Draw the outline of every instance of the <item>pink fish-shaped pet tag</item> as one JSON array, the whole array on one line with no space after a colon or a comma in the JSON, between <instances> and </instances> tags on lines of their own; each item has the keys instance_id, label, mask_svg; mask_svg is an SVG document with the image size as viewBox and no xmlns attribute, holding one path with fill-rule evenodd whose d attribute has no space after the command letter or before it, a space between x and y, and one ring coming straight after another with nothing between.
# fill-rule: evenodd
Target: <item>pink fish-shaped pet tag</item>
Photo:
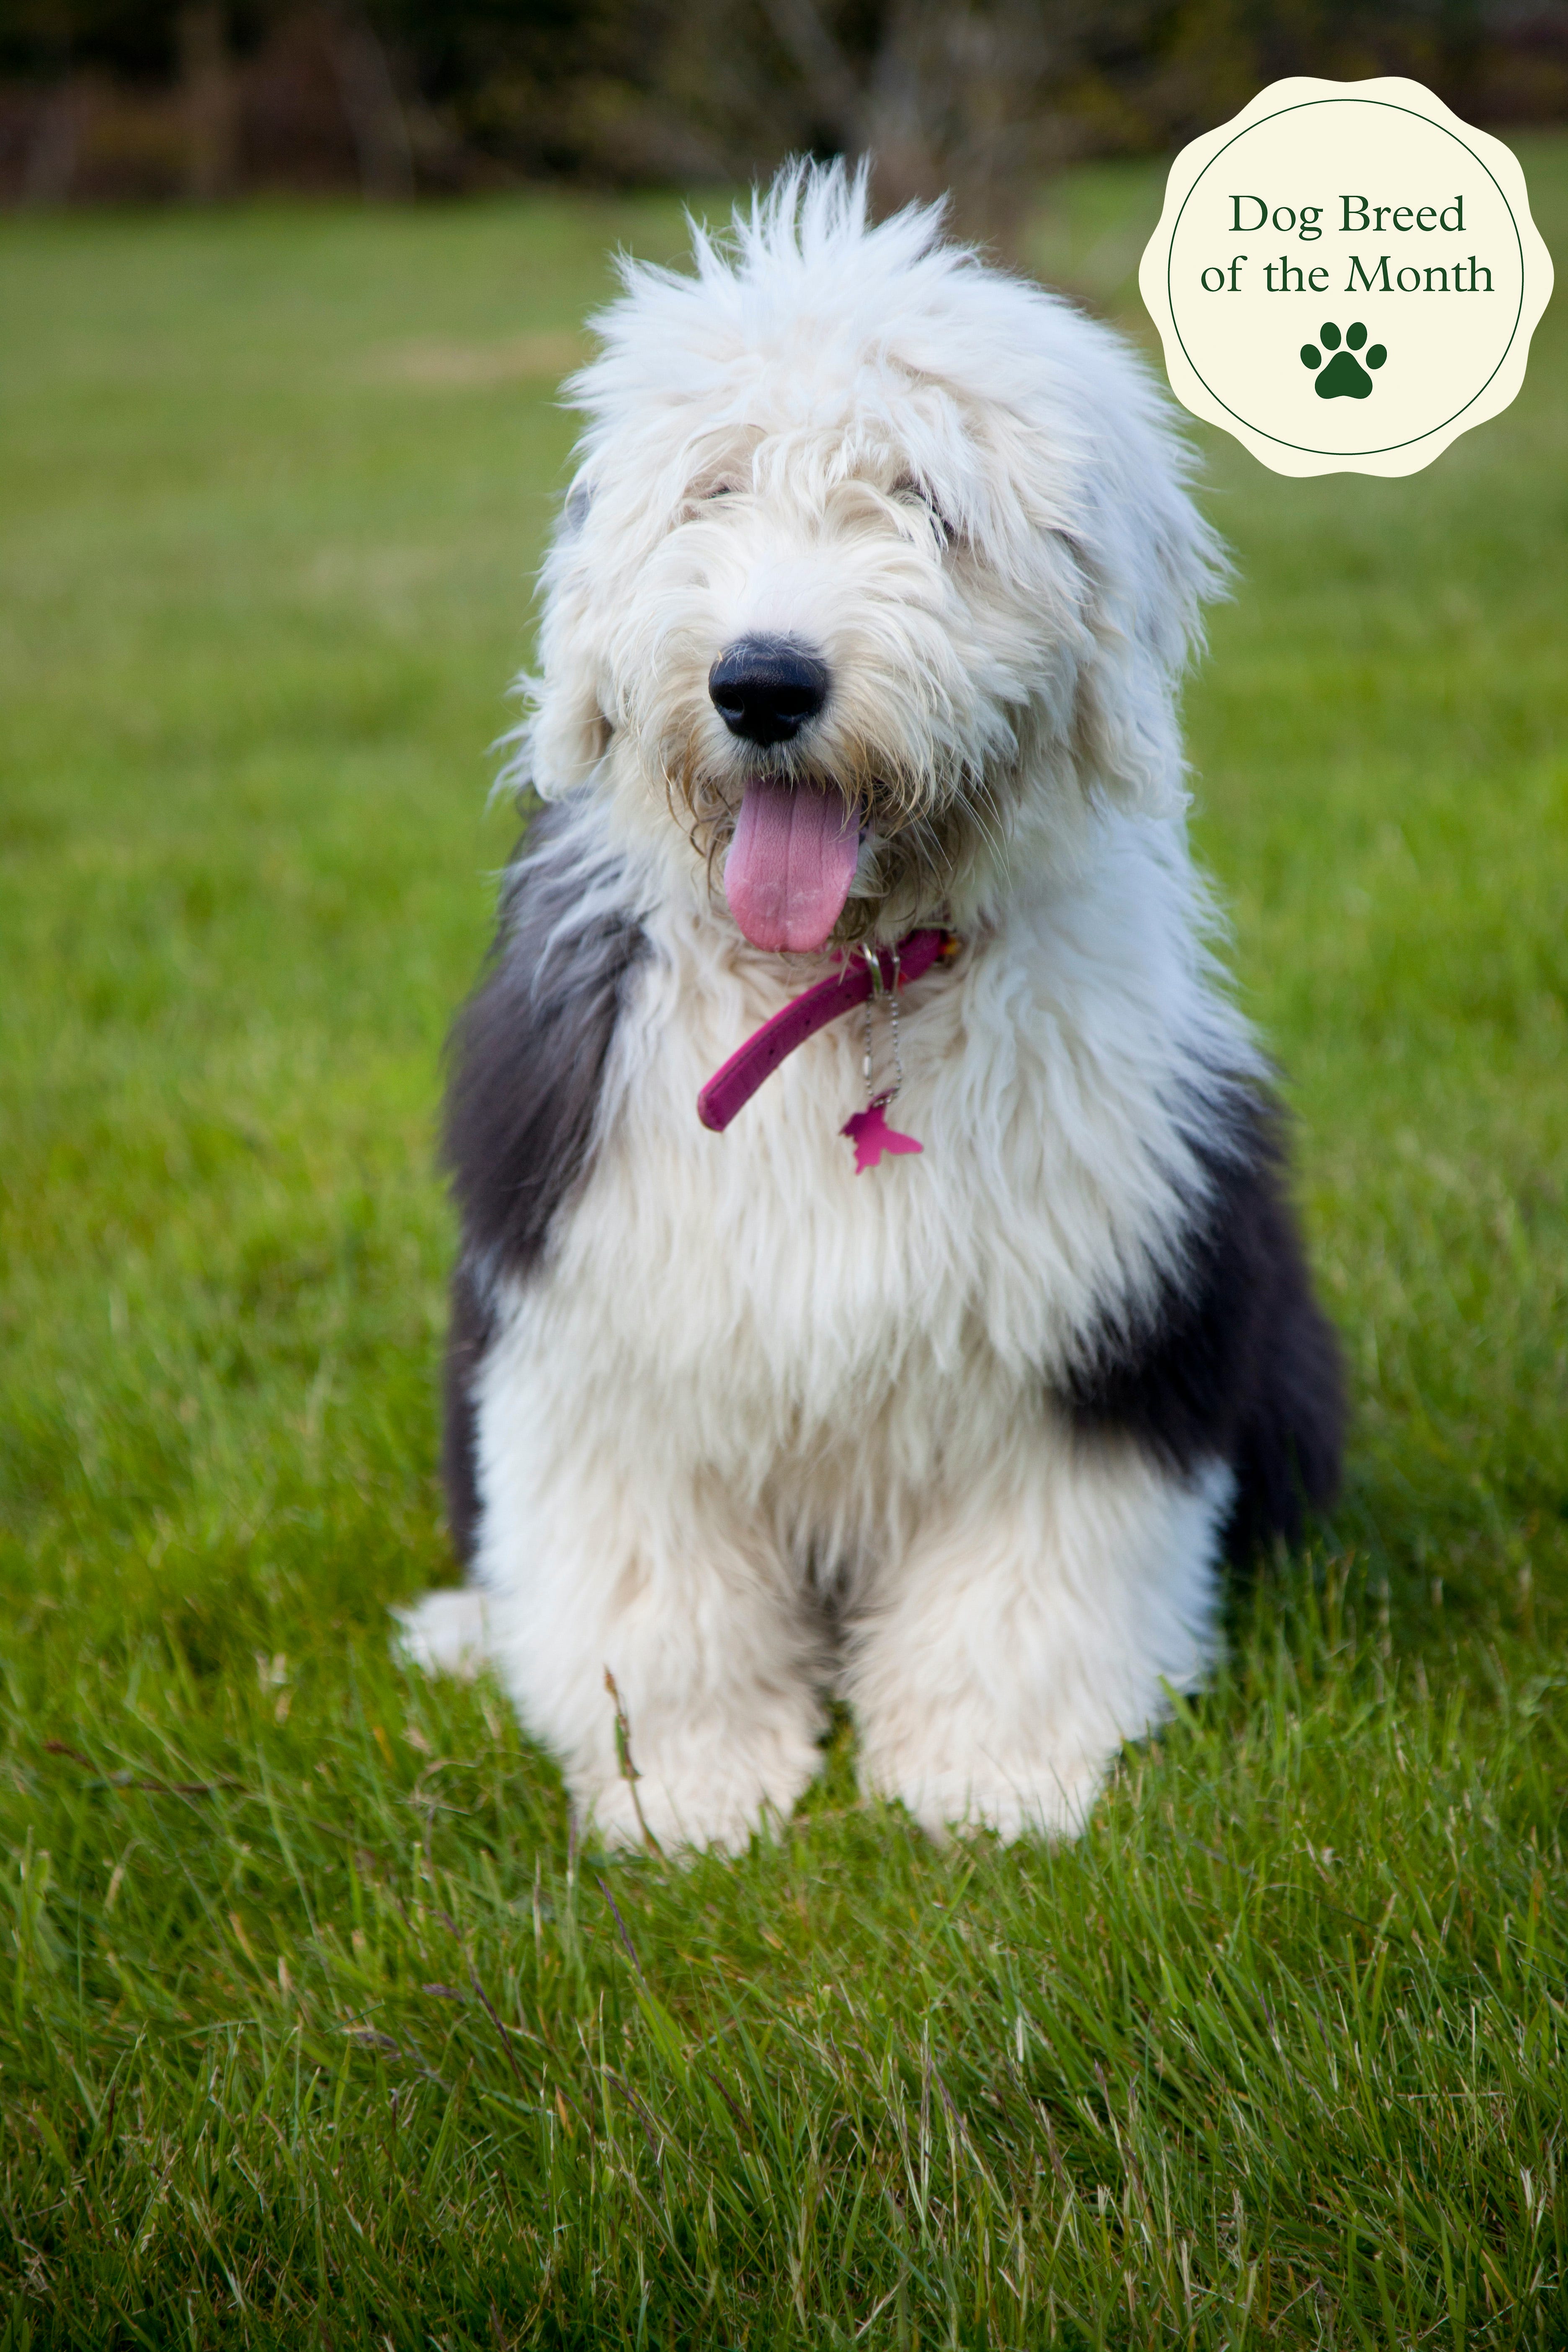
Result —
<instances>
[{"instance_id":1,"label":"pink fish-shaped pet tag","mask_svg":"<svg viewBox=\"0 0 1568 2352\"><path fill-rule=\"evenodd\" d=\"M876 1099L864 1110L853 1114L839 1132L854 1143L856 1150L856 1174L877 1167L884 1154L920 1153L924 1148L916 1138L891 1129L886 1122L884 1102Z\"/></svg>"}]
</instances>

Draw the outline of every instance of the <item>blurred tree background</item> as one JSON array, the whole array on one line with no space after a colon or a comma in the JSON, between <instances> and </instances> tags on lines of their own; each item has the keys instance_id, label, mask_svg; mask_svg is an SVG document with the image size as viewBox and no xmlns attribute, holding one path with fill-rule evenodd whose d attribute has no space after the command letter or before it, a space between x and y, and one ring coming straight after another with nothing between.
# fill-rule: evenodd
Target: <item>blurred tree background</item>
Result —
<instances>
[{"instance_id":1,"label":"blurred tree background","mask_svg":"<svg viewBox=\"0 0 1568 2352\"><path fill-rule=\"evenodd\" d=\"M1268 79L1300 71L1349 79L1394 71L1421 79L1468 119L1507 124L1568 117L1568 6L1563 0L0 0L0 202L19 205L124 200L212 201L268 190L358 189L370 200L394 200L552 178L604 186L731 181L765 173L788 152L875 155L880 205L951 186L967 226L1006 241L1015 205L1056 165L1083 155L1167 149L1226 116Z\"/></svg>"}]
</instances>

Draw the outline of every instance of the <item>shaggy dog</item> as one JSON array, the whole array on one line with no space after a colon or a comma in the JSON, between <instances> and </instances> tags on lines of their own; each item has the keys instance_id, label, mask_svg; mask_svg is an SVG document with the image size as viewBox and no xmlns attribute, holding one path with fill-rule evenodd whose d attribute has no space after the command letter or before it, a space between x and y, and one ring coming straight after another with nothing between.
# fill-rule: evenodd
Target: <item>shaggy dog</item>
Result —
<instances>
[{"instance_id":1,"label":"shaggy dog","mask_svg":"<svg viewBox=\"0 0 1568 2352\"><path fill-rule=\"evenodd\" d=\"M545 801L507 878L492 966L455 1033L447 1143L464 1232L449 1349L446 1465L452 1525L472 1581L406 1612L405 1645L428 1666L491 1663L601 1836L737 1847L817 1770L826 1688L852 1708L863 1780L925 1824L1060 1833L1079 1827L1113 1758L1213 1661L1222 1559L1294 1534L1336 1485L1341 1417L1337 1361L1287 1205L1266 1067L1205 946L1209 911L1186 849L1175 688L1218 565L1163 399L1118 338L1057 299L942 243L934 210L868 225L863 179L796 166L718 244L697 233L694 276L630 266L573 394L589 421L544 579L542 665L518 772ZM808 984L858 971L868 1000L787 1055L722 1134L698 1117L704 1082Z\"/></svg>"}]
</instances>

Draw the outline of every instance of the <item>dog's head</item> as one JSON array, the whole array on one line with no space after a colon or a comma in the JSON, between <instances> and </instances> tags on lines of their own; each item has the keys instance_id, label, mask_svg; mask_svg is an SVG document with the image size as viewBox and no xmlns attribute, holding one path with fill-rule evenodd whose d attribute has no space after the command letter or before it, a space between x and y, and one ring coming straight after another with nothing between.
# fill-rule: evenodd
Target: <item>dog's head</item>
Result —
<instances>
[{"instance_id":1,"label":"dog's head","mask_svg":"<svg viewBox=\"0 0 1568 2352\"><path fill-rule=\"evenodd\" d=\"M626 264L622 295L595 322L604 350L570 387L589 422L546 573L540 678L520 765L547 798L593 780L613 824L706 888L720 873L734 919L759 947L807 951L858 936L895 937L924 919L973 922L1020 863L1066 856L1107 804L1165 814L1182 803L1174 687L1215 568L1215 545L1184 492L1184 458L1161 394L1119 339L1059 299L939 242L940 213L918 208L868 226L863 177L797 165L717 245L699 231L692 276Z\"/></svg>"}]
</instances>

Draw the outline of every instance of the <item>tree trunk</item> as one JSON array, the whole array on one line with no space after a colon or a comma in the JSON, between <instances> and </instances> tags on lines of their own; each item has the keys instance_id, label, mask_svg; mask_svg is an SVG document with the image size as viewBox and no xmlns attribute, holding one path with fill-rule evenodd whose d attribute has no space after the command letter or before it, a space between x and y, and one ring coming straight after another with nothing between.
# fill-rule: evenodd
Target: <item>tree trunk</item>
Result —
<instances>
[{"instance_id":1,"label":"tree trunk","mask_svg":"<svg viewBox=\"0 0 1568 2352\"><path fill-rule=\"evenodd\" d=\"M363 194L367 201L397 201L410 199L416 192L413 155L407 122L396 90L385 48L366 15L359 8L345 4L332 8L329 16L331 56L356 154Z\"/></svg>"},{"instance_id":2,"label":"tree trunk","mask_svg":"<svg viewBox=\"0 0 1568 2352\"><path fill-rule=\"evenodd\" d=\"M33 135L27 145L21 201L27 207L47 207L68 203L75 178L81 142L82 118L88 100L85 91L76 83L67 79L48 93L41 107Z\"/></svg>"},{"instance_id":3,"label":"tree trunk","mask_svg":"<svg viewBox=\"0 0 1568 2352\"><path fill-rule=\"evenodd\" d=\"M226 13L220 0L200 0L182 10L177 26L186 138L186 194L193 202L208 203L232 194L236 184L237 153L236 90L227 46Z\"/></svg>"},{"instance_id":4,"label":"tree trunk","mask_svg":"<svg viewBox=\"0 0 1568 2352\"><path fill-rule=\"evenodd\" d=\"M875 49L864 63L853 63L819 0L760 0L763 14L807 89L816 118L835 133L847 156L873 158L872 200L879 213L948 192L959 231L1012 249L1024 205L1035 182L1061 160L1061 126L1050 96L1073 62L1088 12L1082 0L884 0Z\"/></svg>"}]
</instances>

